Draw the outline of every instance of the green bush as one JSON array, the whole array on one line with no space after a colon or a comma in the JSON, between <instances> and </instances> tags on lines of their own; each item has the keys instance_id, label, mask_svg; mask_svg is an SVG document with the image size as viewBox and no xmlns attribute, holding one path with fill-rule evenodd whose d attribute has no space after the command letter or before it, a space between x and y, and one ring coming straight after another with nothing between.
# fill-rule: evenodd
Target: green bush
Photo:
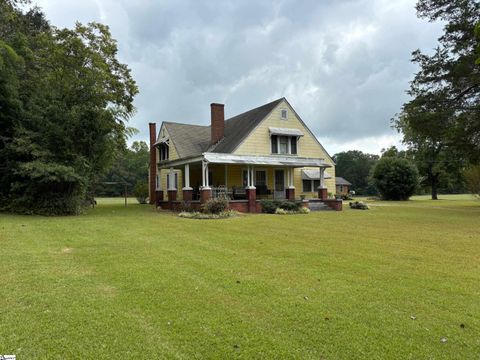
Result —
<instances>
[{"instance_id":1,"label":"green bush","mask_svg":"<svg viewBox=\"0 0 480 360\"><path fill-rule=\"evenodd\" d=\"M351 209L357 209L364 210L368 210L369 208L367 204L363 202L359 201L354 201L356 202L350 202L349 205Z\"/></svg>"},{"instance_id":2,"label":"green bush","mask_svg":"<svg viewBox=\"0 0 480 360\"><path fill-rule=\"evenodd\" d=\"M384 200L408 200L411 195L413 195L418 183L419 177L417 168L412 163L405 159L401 158L386 157L379 160L375 166L372 173L372 181L375 186Z\"/></svg>"},{"instance_id":3,"label":"green bush","mask_svg":"<svg viewBox=\"0 0 480 360\"><path fill-rule=\"evenodd\" d=\"M276 200L272 200L263 199L261 202L262 208L262 212L265 213L274 214L278 208L288 211L297 211L302 207L302 203L300 202L291 201L283 200L284 201Z\"/></svg>"},{"instance_id":4,"label":"green bush","mask_svg":"<svg viewBox=\"0 0 480 360\"><path fill-rule=\"evenodd\" d=\"M219 219L233 217L237 215L237 212L230 209L217 214L208 213L204 213L195 211L191 212L186 212L184 211L179 213L178 216L183 218L194 219Z\"/></svg>"},{"instance_id":5,"label":"green bush","mask_svg":"<svg viewBox=\"0 0 480 360\"><path fill-rule=\"evenodd\" d=\"M276 209L280 207L281 202L277 200L270 200L264 199L262 200L261 201L262 211L263 213L274 214L276 210Z\"/></svg>"},{"instance_id":6,"label":"green bush","mask_svg":"<svg viewBox=\"0 0 480 360\"><path fill-rule=\"evenodd\" d=\"M298 211L302 206L303 205L299 202L291 201L283 201L280 205L279 207L287 211Z\"/></svg>"},{"instance_id":7,"label":"green bush","mask_svg":"<svg viewBox=\"0 0 480 360\"><path fill-rule=\"evenodd\" d=\"M213 198L208 200L203 206L202 208L204 213L215 214L219 214L226 211L227 210L229 205L228 200L226 197L222 196L222 197Z\"/></svg>"},{"instance_id":8,"label":"green bush","mask_svg":"<svg viewBox=\"0 0 480 360\"><path fill-rule=\"evenodd\" d=\"M144 182L137 182L134 188L134 195L139 203L142 204L146 204L149 194L149 190L148 183Z\"/></svg>"},{"instance_id":9,"label":"green bush","mask_svg":"<svg viewBox=\"0 0 480 360\"><path fill-rule=\"evenodd\" d=\"M301 207L297 210L286 210L282 208L278 208L275 210L275 214L280 215L286 215L305 214L309 214L310 212L309 208Z\"/></svg>"}]
</instances>

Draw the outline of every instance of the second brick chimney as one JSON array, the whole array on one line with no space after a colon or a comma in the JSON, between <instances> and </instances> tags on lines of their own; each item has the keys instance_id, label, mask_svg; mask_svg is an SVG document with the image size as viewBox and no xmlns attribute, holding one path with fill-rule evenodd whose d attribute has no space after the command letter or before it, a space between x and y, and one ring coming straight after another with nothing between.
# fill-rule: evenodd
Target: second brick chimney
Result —
<instances>
[{"instance_id":1,"label":"second brick chimney","mask_svg":"<svg viewBox=\"0 0 480 360\"><path fill-rule=\"evenodd\" d=\"M156 132L156 123L149 123L150 147L150 155L149 178L149 200L150 204L155 204L156 200L156 184L157 168L156 149L155 145L157 135Z\"/></svg>"},{"instance_id":2,"label":"second brick chimney","mask_svg":"<svg viewBox=\"0 0 480 360\"><path fill-rule=\"evenodd\" d=\"M224 104L213 103L209 106L211 106L211 143L214 144L221 140L224 136L225 123L224 114Z\"/></svg>"}]
</instances>

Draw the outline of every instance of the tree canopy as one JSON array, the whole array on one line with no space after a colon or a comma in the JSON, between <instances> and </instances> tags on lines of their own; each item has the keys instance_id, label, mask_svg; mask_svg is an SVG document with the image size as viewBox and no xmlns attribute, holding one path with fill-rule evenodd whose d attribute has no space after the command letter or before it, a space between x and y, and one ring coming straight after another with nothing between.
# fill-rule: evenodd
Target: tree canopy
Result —
<instances>
[{"instance_id":1,"label":"tree canopy","mask_svg":"<svg viewBox=\"0 0 480 360\"><path fill-rule=\"evenodd\" d=\"M116 152L126 147L126 139L132 130L125 124L134 112L133 100L138 90L127 66L117 60L117 42L112 38L107 26L95 22L84 25L77 23L74 29L60 29L50 25L39 8L33 8L24 13L13 1L0 0L0 126L0 198L2 208L24 213L69 214L78 213L97 179L109 168Z\"/></svg>"},{"instance_id":2,"label":"tree canopy","mask_svg":"<svg viewBox=\"0 0 480 360\"><path fill-rule=\"evenodd\" d=\"M378 161L372 171L372 179L374 184L381 196L385 200L408 200L411 195L413 195L418 184L418 172L415 166L411 162L406 159L391 157L386 156Z\"/></svg>"},{"instance_id":3,"label":"tree canopy","mask_svg":"<svg viewBox=\"0 0 480 360\"><path fill-rule=\"evenodd\" d=\"M370 171L380 157L377 155L364 153L358 150L352 150L335 154L333 158L336 163L336 169L335 167L336 176L342 177L352 183L351 189L355 191L357 194L366 195L371 195L376 194L375 188L370 184L369 179Z\"/></svg>"},{"instance_id":4,"label":"tree canopy","mask_svg":"<svg viewBox=\"0 0 480 360\"><path fill-rule=\"evenodd\" d=\"M446 180L444 176L452 172L459 173L467 161L474 162L480 161L480 64L478 60L480 38L478 25L480 21L480 2L472 0L419 0L416 6L418 16L433 21L441 21L445 23L443 35L438 39L438 45L432 54L426 54L418 50L413 52L411 60L421 68L415 75L408 93L413 99L404 105L401 112L393 121L394 126L403 133L404 141L414 153L418 168L432 189L432 199L436 199L439 183Z\"/></svg>"}]
</instances>

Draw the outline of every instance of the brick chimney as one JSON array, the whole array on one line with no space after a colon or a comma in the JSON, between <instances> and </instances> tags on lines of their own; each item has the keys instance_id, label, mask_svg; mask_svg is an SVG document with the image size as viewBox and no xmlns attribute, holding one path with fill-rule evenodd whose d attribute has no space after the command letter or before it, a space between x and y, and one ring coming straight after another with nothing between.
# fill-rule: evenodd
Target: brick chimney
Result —
<instances>
[{"instance_id":1,"label":"brick chimney","mask_svg":"<svg viewBox=\"0 0 480 360\"><path fill-rule=\"evenodd\" d=\"M150 155L149 178L149 204L156 204L156 181L157 169L156 148L154 145L156 141L157 136L156 129L156 123L149 123L150 141Z\"/></svg>"},{"instance_id":2,"label":"brick chimney","mask_svg":"<svg viewBox=\"0 0 480 360\"><path fill-rule=\"evenodd\" d=\"M224 116L224 104L211 103L211 143L214 144L221 140L224 136L225 121Z\"/></svg>"}]
</instances>

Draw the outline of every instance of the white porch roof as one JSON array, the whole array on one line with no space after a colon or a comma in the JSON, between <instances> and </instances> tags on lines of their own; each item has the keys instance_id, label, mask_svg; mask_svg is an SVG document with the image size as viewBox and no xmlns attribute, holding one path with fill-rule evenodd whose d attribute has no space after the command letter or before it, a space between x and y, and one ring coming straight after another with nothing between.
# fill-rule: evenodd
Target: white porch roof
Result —
<instances>
[{"instance_id":1,"label":"white porch roof","mask_svg":"<svg viewBox=\"0 0 480 360\"><path fill-rule=\"evenodd\" d=\"M302 170L302 179L305 180L319 180L320 178L320 169L316 168L318 169L306 169ZM324 173L324 179L331 178L331 176L326 170Z\"/></svg>"},{"instance_id":2,"label":"white porch roof","mask_svg":"<svg viewBox=\"0 0 480 360\"><path fill-rule=\"evenodd\" d=\"M297 167L331 167L331 165L327 163L322 159L318 158L309 158L293 156L269 156L247 155L243 155L219 153L203 153L204 160L208 163L231 164L263 165Z\"/></svg>"}]
</instances>

